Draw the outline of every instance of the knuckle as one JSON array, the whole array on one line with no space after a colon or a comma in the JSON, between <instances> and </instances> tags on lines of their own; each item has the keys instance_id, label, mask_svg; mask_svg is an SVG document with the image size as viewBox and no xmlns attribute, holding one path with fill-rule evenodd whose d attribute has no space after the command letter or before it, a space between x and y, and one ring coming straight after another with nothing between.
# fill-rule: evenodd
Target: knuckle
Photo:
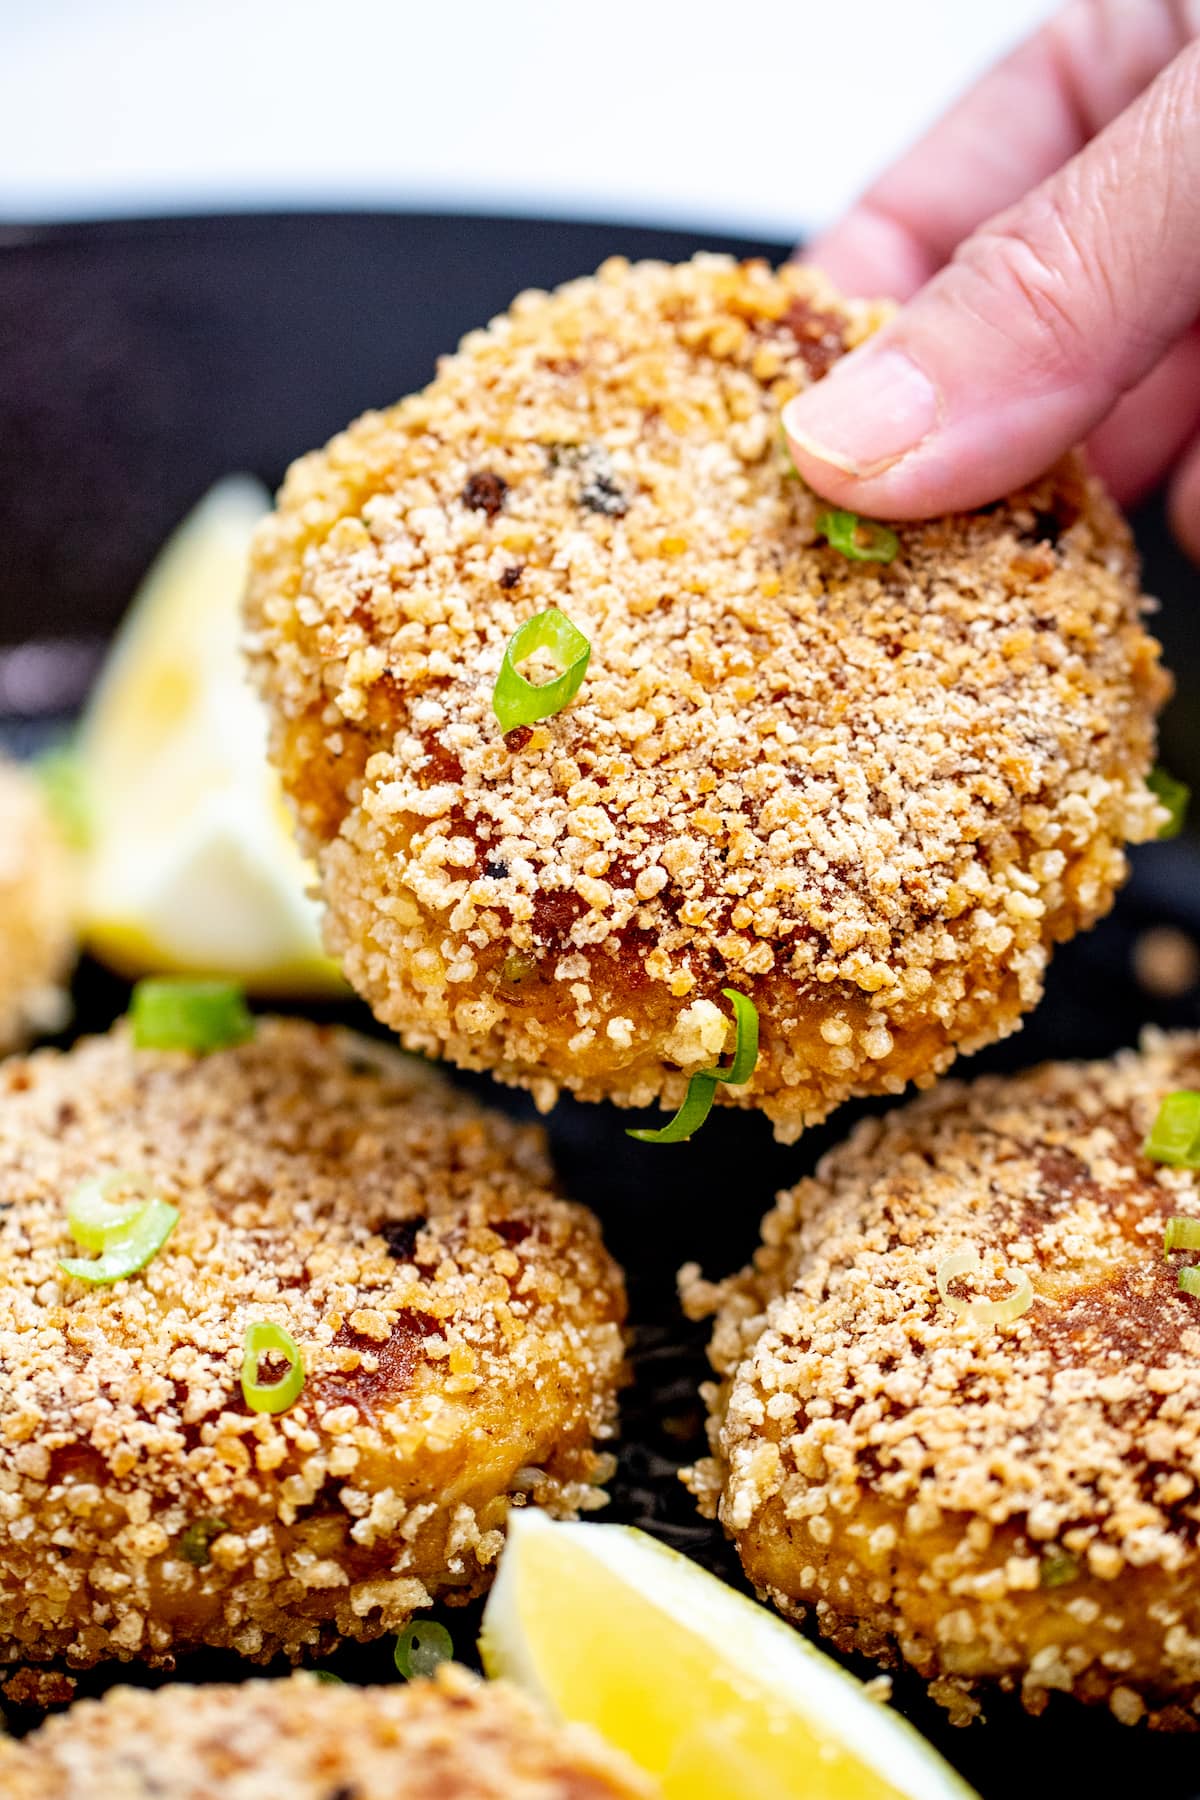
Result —
<instances>
[{"instance_id":1,"label":"knuckle","mask_svg":"<svg viewBox=\"0 0 1200 1800\"><path fill-rule=\"evenodd\" d=\"M1072 374L1089 356L1105 320L1114 317L1114 299L1105 270L1105 258L1087 247L1076 219L1054 195L1039 194L1036 215L1026 207L1019 218L996 220L963 245L953 260L965 281L965 299L985 323L1007 340L1040 375Z\"/></svg>"}]
</instances>

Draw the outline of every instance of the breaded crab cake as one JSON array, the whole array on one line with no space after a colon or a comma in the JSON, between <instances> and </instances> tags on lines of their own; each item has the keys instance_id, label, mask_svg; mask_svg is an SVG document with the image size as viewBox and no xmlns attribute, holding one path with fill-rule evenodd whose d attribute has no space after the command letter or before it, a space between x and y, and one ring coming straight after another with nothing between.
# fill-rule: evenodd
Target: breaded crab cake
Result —
<instances>
[{"instance_id":1,"label":"breaded crab cake","mask_svg":"<svg viewBox=\"0 0 1200 1800\"><path fill-rule=\"evenodd\" d=\"M764 1109L787 1140L847 1097L928 1082L956 1056L1011 1031L1039 996L1050 948L1103 914L1125 872L1124 841L1151 837L1164 816L1144 785L1165 681L1145 632L1128 533L1108 499L1071 458L1028 490L981 512L902 528L893 560L856 560L825 541L823 507L795 477L780 439L780 407L871 331L885 309L839 298L815 271L706 256L679 267L616 261L552 294L530 293L446 360L428 390L363 420L294 466L256 542L248 601L252 657L274 719L274 753L321 877L329 943L354 985L407 1044L527 1086L548 1106L560 1087L627 1106L678 1105L689 1077L727 1049L729 985L751 996L762 1020L761 1055L751 1082L718 1098ZM491 701L506 644L519 625L553 605L590 640L590 663L575 699L556 715L502 735Z\"/></svg>"},{"instance_id":2,"label":"breaded crab cake","mask_svg":"<svg viewBox=\"0 0 1200 1800\"><path fill-rule=\"evenodd\" d=\"M89 1665L113 1657L170 1666L175 1650L200 1644L229 1647L250 1659L297 1658L338 1636L365 1639L391 1631L435 1596L465 1599L487 1585L510 1506L531 1500L562 1516L596 1504L612 1458L593 1446L612 1435L622 1365L623 1284L590 1213L555 1196L541 1133L480 1109L417 1062L344 1031L268 1018L251 1041L204 1056L134 1048L125 1023L65 1054L45 1052L0 1066L0 1663ZM141 1272L105 1287L61 1273L58 1260L78 1254L68 1234L67 1201L82 1179L110 1170L134 1171L180 1212L173 1234ZM240 1383L245 1332L260 1319L286 1327L307 1371L300 1397L284 1412L250 1411Z\"/></svg>"},{"instance_id":3,"label":"breaded crab cake","mask_svg":"<svg viewBox=\"0 0 1200 1800\"><path fill-rule=\"evenodd\" d=\"M649 1800L656 1789L631 1765L580 1728L549 1725L523 1695L505 1683L487 1684L448 1664L431 1680L381 1688L323 1684L309 1674L233 1686L173 1684L151 1691L123 1686L51 1718L25 1740L0 1747L0 1786L7 1800L261 1800L483 1800Z\"/></svg>"},{"instance_id":4,"label":"breaded crab cake","mask_svg":"<svg viewBox=\"0 0 1200 1800\"><path fill-rule=\"evenodd\" d=\"M59 1029L66 1016L66 999L63 987L74 953L68 853L37 783L29 774L0 756L0 1055L17 1047L39 1032Z\"/></svg>"},{"instance_id":5,"label":"breaded crab cake","mask_svg":"<svg viewBox=\"0 0 1200 1800\"><path fill-rule=\"evenodd\" d=\"M1166 1093L1200 1086L1200 1036L1153 1037L1109 1063L1047 1065L1022 1076L953 1085L859 1128L769 1214L753 1268L714 1288L683 1271L689 1311L718 1313L711 1354L722 1383L710 1391L712 1459L688 1474L705 1512L722 1519L757 1590L797 1618L808 1608L839 1647L912 1664L956 1711L970 1710L978 1683L1017 1686L1034 1712L1056 1688L1108 1704L1120 1720L1195 1725L1200 1700L1200 1303L1177 1286L1186 1255L1163 1256L1168 1218L1200 1216L1198 1175L1149 1160L1141 1148ZM986 1323L975 1308L1009 1298L1007 1322Z\"/></svg>"}]
</instances>

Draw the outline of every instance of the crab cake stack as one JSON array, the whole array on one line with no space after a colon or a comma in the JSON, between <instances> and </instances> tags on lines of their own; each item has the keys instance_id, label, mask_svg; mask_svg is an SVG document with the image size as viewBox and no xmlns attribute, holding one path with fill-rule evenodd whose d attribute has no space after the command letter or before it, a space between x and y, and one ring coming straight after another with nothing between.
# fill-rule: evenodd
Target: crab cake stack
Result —
<instances>
[{"instance_id":1,"label":"crab cake stack","mask_svg":"<svg viewBox=\"0 0 1200 1800\"><path fill-rule=\"evenodd\" d=\"M75 949L71 912L68 853L36 782L22 770L0 757L0 1055L43 1031L59 1029L68 1011L64 987Z\"/></svg>"},{"instance_id":2,"label":"crab cake stack","mask_svg":"<svg viewBox=\"0 0 1200 1800\"><path fill-rule=\"evenodd\" d=\"M188 1645L226 1646L251 1659L296 1658L333 1640L388 1633L435 1597L466 1598L487 1584L510 1505L533 1501L562 1516L595 1504L612 1459L594 1445L612 1434L622 1367L623 1284L590 1214L556 1197L540 1132L479 1109L418 1063L344 1031L264 1019L252 1040L205 1055L135 1048L129 1027L0 1068L0 1662L91 1664L118 1657L166 1667ZM142 1270L112 1285L90 1285L59 1267L72 1254L67 1209L80 1184L119 1171L179 1210L173 1233ZM286 1410L252 1410L240 1381L248 1328L264 1320L291 1334L303 1363L303 1387Z\"/></svg>"},{"instance_id":3,"label":"crab cake stack","mask_svg":"<svg viewBox=\"0 0 1200 1800\"><path fill-rule=\"evenodd\" d=\"M1020 1077L951 1085L857 1131L769 1214L754 1267L714 1289L685 1270L688 1309L718 1314L711 1353L722 1382L710 1392L713 1458L689 1474L704 1510L724 1522L757 1589L794 1617L809 1609L839 1648L912 1663L960 1715L975 1709L974 1688L997 1679L1039 1711L1052 1689L1107 1703L1120 1720L1193 1725L1200 1710L1200 1302L1178 1285L1186 1255L1163 1253L1168 1219L1200 1220L1197 1173L1148 1160L1142 1145L1169 1091L1200 1088L1200 1037L1157 1038L1109 1063L1048 1065ZM1200 1242L1200 1223L1171 1233Z\"/></svg>"},{"instance_id":4,"label":"crab cake stack","mask_svg":"<svg viewBox=\"0 0 1200 1800\"><path fill-rule=\"evenodd\" d=\"M24 1742L0 1747L0 1779L7 1800L216 1800L335 1800L393 1800L402 1793L406 1800L651 1800L654 1789L632 1766L578 1728L551 1726L519 1692L503 1683L485 1684L449 1665L434 1679L391 1688L327 1687L308 1675L228 1686L170 1685L153 1692L121 1687L49 1720Z\"/></svg>"},{"instance_id":5,"label":"crab cake stack","mask_svg":"<svg viewBox=\"0 0 1200 1800\"><path fill-rule=\"evenodd\" d=\"M1049 949L1103 914L1125 872L1124 841L1152 837L1163 816L1144 784L1164 680L1145 632L1128 531L1102 492L1071 459L1033 487L979 513L865 535L828 515L794 475L780 437L781 406L874 329L882 309L840 299L814 271L704 257L678 267L615 261L552 294L530 293L445 360L429 389L359 423L293 468L255 547L248 605L257 678L274 714L274 754L322 879L329 946L376 1013L410 1045L527 1086L547 1106L561 1087L628 1106L680 1103L690 1074L712 1065L727 1041L727 986L749 995L761 1017L761 1054L751 1082L719 1093L723 1103L761 1106L786 1140L848 1097L930 1082L956 1055L1011 1031L1040 995ZM591 645L586 677L570 705L503 735L491 703L506 646L523 622L554 606Z\"/></svg>"}]
</instances>

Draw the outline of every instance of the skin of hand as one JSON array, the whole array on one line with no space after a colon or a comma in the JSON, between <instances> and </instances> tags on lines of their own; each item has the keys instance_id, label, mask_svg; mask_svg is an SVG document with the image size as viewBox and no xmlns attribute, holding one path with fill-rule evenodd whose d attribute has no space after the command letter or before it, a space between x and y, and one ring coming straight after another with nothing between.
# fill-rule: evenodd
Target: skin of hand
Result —
<instances>
[{"instance_id":1,"label":"skin of hand","mask_svg":"<svg viewBox=\"0 0 1200 1800\"><path fill-rule=\"evenodd\" d=\"M805 251L847 293L892 295L906 303L892 322L785 409L784 423L797 469L813 489L834 504L873 518L917 518L983 505L1038 474L1072 444L1086 437L1092 462L1121 501L1132 502L1169 476L1172 526L1193 558L1200 552L1200 0L1075 0L994 69L866 193L849 215Z\"/></svg>"}]
</instances>

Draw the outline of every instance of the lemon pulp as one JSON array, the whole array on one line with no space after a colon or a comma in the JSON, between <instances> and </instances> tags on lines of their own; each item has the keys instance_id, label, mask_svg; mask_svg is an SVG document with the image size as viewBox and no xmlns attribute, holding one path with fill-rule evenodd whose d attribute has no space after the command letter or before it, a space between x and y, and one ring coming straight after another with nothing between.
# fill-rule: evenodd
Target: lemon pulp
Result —
<instances>
[{"instance_id":1,"label":"lemon pulp","mask_svg":"<svg viewBox=\"0 0 1200 1800\"><path fill-rule=\"evenodd\" d=\"M266 716L247 679L240 651L240 604L251 532L270 504L266 491L245 476L220 482L198 505L164 547L127 611L81 723L77 744L88 806L91 842L84 864L83 934L94 953L130 977L155 970L236 976L256 993L329 993L341 984L321 946L317 910L306 891L313 877L297 848L275 774L268 765Z\"/></svg>"},{"instance_id":2,"label":"lemon pulp","mask_svg":"<svg viewBox=\"0 0 1200 1800\"><path fill-rule=\"evenodd\" d=\"M487 1671L516 1680L559 1717L590 1724L662 1784L664 1800L788 1800L968 1800L970 1791L922 1738L788 1625L645 1535L621 1526L554 1524L530 1510L510 1518L510 1540L486 1611L481 1646Z\"/></svg>"}]
</instances>

